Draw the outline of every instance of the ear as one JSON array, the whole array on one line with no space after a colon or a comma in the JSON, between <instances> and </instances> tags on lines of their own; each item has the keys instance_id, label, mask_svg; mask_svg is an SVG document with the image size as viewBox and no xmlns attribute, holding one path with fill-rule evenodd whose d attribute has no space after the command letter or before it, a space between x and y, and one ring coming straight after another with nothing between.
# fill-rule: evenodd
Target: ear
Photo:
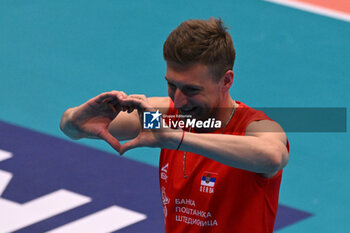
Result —
<instances>
[{"instance_id":1,"label":"ear","mask_svg":"<svg viewBox=\"0 0 350 233\"><path fill-rule=\"evenodd\" d=\"M223 89L228 90L229 90L233 83L234 74L232 70L228 70L224 75L224 76L221 80Z\"/></svg>"}]
</instances>

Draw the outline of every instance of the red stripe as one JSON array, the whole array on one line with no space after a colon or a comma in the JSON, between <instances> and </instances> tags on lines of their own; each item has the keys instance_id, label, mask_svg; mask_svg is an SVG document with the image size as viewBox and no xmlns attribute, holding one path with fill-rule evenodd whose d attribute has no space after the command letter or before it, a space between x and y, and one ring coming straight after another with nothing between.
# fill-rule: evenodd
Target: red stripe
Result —
<instances>
[{"instance_id":1,"label":"red stripe","mask_svg":"<svg viewBox=\"0 0 350 233\"><path fill-rule=\"evenodd\" d=\"M320 7L326 8L331 10L335 10L340 12L344 12L345 13L350 14L350 1L348 0L290 0L296 2L305 3Z\"/></svg>"}]
</instances>

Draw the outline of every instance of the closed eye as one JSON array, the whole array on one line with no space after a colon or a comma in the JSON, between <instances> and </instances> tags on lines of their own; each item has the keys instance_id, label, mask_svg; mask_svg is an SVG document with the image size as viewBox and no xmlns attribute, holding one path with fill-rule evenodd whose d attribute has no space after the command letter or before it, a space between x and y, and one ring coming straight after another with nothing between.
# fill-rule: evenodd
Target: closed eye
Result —
<instances>
[{"instance_id":1,"label":"closed eye","mask_svg":"<svg viewBox=\"0 0 350 233\"><path fill-rule=\"evenodd\" d=\"M182 91L185 95L192 96L198 94L202 89L197 88L193 87L184 87L183 89L182 87Z\"/></svg>"},{"instance_id":2,"label":"closed eye","mask_svg":"<svg viewBox=\"0 0 350 233\"><path fill-rule=\"evenodd\" d=\"M203 87L195 85L185 85L181 87L179 87L181 91L182 91L184 95L189 96L193 96L197 94L203 90ZM169 88L170 90L174 91L178 88L175 84L171 82L165 77L166 80Z\"/></svg>"},{"instance_id":3,"label":"closed eye","mask_svg":"<svg viewBox=\"0 0 350 233\"><path fill-rule=\"evenodd\" d=\"M175 88L177 87L173 84L168 82L168 87L173 90L177 89Z\"/></svg>"}]
</instances>

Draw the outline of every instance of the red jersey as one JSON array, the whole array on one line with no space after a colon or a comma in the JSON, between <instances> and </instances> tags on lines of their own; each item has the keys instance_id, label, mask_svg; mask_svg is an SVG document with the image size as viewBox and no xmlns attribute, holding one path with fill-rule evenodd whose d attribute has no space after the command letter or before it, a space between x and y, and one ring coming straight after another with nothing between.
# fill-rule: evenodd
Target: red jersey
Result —
<instances>
[{"instance_id":1,"label":"red jersey","mask_svg":"<svg viewBox=\"0 0 350 233\"><path fill-rule=\"evenodd\" d=\"M166 233L268 233L272 233L277 212L279 192L282 174L282 170L272 178L264 178L256 173L231 167L197 154L186 152L185 174L189 176L184 179L183 172L184 151L162 149L160 158L159 171L161 193L164 211ZM263 112L255 110L236 100L239 105L234 115L225 128L223 134L245 135L246 127L253 121L270 119ZM177 113L172 102L168 114L173 115Z\"/></svg>"}]
</instances>

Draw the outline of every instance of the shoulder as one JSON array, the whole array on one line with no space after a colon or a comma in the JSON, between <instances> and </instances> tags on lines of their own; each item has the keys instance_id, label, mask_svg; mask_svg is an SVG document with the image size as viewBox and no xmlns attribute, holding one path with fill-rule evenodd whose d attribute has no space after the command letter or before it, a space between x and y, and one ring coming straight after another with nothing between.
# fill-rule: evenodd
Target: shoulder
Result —
<instances>
[{"instance_id":1,"label":"shoulder","mask_svg":"<svg viewBox=\"0 0 350 233\"><path fill-rule=\"evenodd\" d=\"M241 120L244 122L246 135L252 134L253 133L274 132L284 133L284 132L281 126L276 122L270 118L262 111L251 107L239 101L236 101L237 105L238 105L237 110L239 113Z\"/></svg>"},{"instance_id":2,"label":"shoulder","mask_svg":"<svg viewBox=\"0 0 350 233\"><path fill-rule=\"evenodd\" d=\"M245 133L246 136L252 136L261 137L267 139L278 141L284 145L287 145L287 137L283 129L280 124L279 124L275 121L267 116L263 111L257 110L246 105L242 103L241 103L243 108L247 109L247 115L249 115L249 118Z\"/></svg>"},{"instance_id":3,"label":"shoulder","mask_svg":"<svg viewBox=\"0 0 350 233\"><path fill-rule=\"evenodd\" d=\"M250 122L248 126L247 125L246 133L261 132L261 133L265 132L284 133L284 131L282 127L276 122L270 119L265 119L261 120L257 120Z\"/></svg>"},{"instance_id":4,"label":"shoulder","mask_svg":"<svg viewBox=\"0 0 350 233\"><path fill-rule=\"evenodd\" d=\"M245 136L254 136L263 138L271 140L277 142L282 143L285 147L286 145L288 150L289 150L288 146L287 137L282 127L276 122L272 120L261 120L257 121L254 121L250 123L247 127Z\"/></svg>"}]
</instances>

